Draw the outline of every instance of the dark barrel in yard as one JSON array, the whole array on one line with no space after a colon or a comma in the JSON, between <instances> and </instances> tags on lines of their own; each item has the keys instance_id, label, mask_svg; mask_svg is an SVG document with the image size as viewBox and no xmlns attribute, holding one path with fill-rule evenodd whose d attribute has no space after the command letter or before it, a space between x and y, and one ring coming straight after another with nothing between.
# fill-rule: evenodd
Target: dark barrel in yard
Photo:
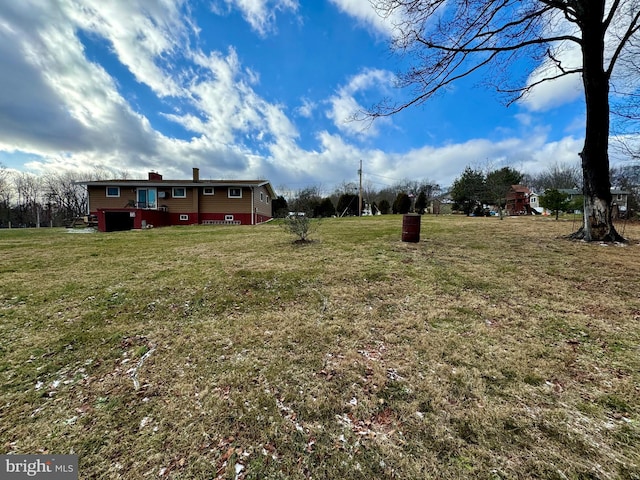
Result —
<instances>
[{"instance_id":1,"label":"dark barrel in yard","mask_svg":"<svg viewBox=\"0 0 640 480\"><path fill-rule=\"evenodd\" d=\"M402 242L419 242L420 238L420 234L421 216L417 214L407 214L403 216L402 237Z\"/></svg>"}]
</instances>

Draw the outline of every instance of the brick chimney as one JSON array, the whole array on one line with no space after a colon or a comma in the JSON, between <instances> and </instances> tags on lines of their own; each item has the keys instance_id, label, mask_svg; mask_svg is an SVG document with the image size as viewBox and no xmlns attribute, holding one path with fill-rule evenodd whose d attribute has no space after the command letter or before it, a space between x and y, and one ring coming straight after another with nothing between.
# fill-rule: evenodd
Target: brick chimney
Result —
<instances>
[{"instance_id":1,"label":"brick chimney","mask_svg":"<svg viewBox=\"0 0 640 480\"><path fill-rule=\"evenodd\" d=\"M199 182L199 168L194 167L192 170L193 170L193 182Z\"/></svg>"},{"instance_id":2,"label":"brick chimney","mask_svg":"<svg viewBox=\"0 0 640 480\"><path fill-rule=\"evenodd\" d=\"M162 175L156 172L151 171L151 172L148 173L148 180L153 181L162 181Z\"/></svg>"}]
</instances>

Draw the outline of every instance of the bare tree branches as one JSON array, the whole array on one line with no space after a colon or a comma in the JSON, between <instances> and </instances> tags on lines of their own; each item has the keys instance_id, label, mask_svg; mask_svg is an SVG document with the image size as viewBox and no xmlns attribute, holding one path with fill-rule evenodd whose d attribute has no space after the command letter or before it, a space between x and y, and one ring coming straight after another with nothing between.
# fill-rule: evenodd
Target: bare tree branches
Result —
<instances>
[{"instance_id":1,"label":"bare tree branches","mask_svg":"<svg viewBox=\"0 0 640 480\"><path fill-rule=\"evenodd\" d=\"M460 79L471 76L485 67L508 64L521 56L536 60L543 59L547 62L537 68L534 62L530 62L531 68L527 81L514 86L508 79L503 86L496 86L498 91L509 95L512 103L544 83L578 73L582 76L587 113L585 144L581 153L585 199L585 227L579 237L588 240L620 240L611 220L611 202L608 153L610 93L611 80L616 64L626 57L640 26L640 0L377 0L372 3L383 16L394 20L395 34L391 47L412 61L412 66L398 76L398 87L413 87L413 94L406 100L395 103L381 103L364 113L364 117L371 119L395 114L413 105L422 103ZM563 47L572 44L580 47L581 60L578 65L564 65L561 55Z\"/></svg>"},{"instance_id":2,"label":"bare tree branches","mask_svg":"<svg viewBox=\"0 0 640 480\"><path fill-rule=\"evenodd\" d=\"M527 1L505 0L461 0L457 1L431 0L370 0L379 14L393 23L394 29L392 48L404 56L414 60L407 70L398 74L397 86L401 88L413 87L414 96L403 102L383 101L369 110L360 114L355 118L390 116L416 104L420 104L458 80L471 75L488 66L500 64L525 56L535 58L542 54L556 67L542 78L534 79L525 84L500 86L496 85L496 90L510 97L508 105L518 100L541 84L569 75L583 73L582 66L566 66L556 51L560 46L570 43L583 46L583 30L587 23L585 19L594 10L578 0L533 0ZM640 27L640 11L637 0L613 0L605 18L601 20L603 32L611 26L619 27L623 15L628 25L621 34L605 69L607 76L611 75L617 62L631 39L637 34ZM508 55L517 52L515 58Z\"/></svg>"}]
</instances>

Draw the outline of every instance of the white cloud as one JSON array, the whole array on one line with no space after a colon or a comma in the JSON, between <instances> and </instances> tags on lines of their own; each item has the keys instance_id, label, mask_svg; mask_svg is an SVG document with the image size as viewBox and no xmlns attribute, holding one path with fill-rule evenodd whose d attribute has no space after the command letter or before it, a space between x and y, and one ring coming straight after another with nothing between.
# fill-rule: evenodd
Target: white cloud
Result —
<instances>
[{"instance_id":1,"label":"white cloud","mask_svg":"<svg viewBox=\"0 0 640 480\"><path fill-rule=\"evenodd\" d=\"M330 108L325 115L332 120L335 126L342 132L355 137L372 137L378 134L378 127L384 123L390 123L390 119L382 118L373 123L353 120L356 115L366 110L355 97L373 88L378 94L391 86L394 77L392 73L384 70L374 69L369 69L350 78L348 83L340 88L328 101Z\"/></svg>"},{"instance_id":2,"label":"white cloud","mask_svg":"<svg viewBox=\"0 0 640 480\"><path fill-rule=\"evenodd\" d=\"M475 168L482 168L486 165L500 166L512 166L522 171L534 173L544 168L551 160L575 162L582 142L568 137L559 142L547 143L545 135L537 134L524 138L509 138L495 142L484 139L474 139L466 142L446 145L438 147L427 146L401 153L391 154L376 151L368 157L373 164L378 175L394 179L411 178L415 179L426 178L436 181L444 186L450 185L462 172L466 166L470 165ZM368 165L365 160L365 172Z\"/></svg>"},{"instance_id":3,"label":"white cloud","mask_svg":"<svg viewBox=\"0 0 640 480\"><path fill-rule=\"evenodd\" d=\"M12 21L11 26L0 24L0 69L3 73L0 94L4 114L0 120L0 148L7 150L18 148L24 151L41 154L63 151L75 152L92 149L131 150L133 155L142 151L155 154L153 143L155 135L145 118L134 112L118 94L114 81L100 66L86 61L82 45L77 38L72 24L56 8L44 9L35 16L39 22L34 25L29 16L36 7L32 5L10 2L15 8L5 8L4 12Z\"/></svg>"},{"instance_id":4,"label":"white cloud","mask_svg":"<svg viewBox=\"0 0 640 480\"><path fill-rule=\"evenodd\" d=\"M582 56L580 46L573 41L561 41L549 46L549 51L553 57L547 56L529 76L526 83L530 86L547 79L559 78L552 80L547 80L537 85L521 100L521 104L530 111L546 111L574 101L582 95L582 85L581 74L577 73L562 76L563 72L582 68ZM567 21L564 15L558 10L553 10L547 17L545 27L542 35L546 37L569 35L580 37L580 33L576 26Z\"/></svg>"},{"instance_id":5,"label":"white cloud","mask_svg":"<svg viewBox=\"0 0 640 480\"><path fill-rule=\"evenodd\" d=\"M330 0L339 10L357 20L362 24L373 29L374 31L387 37L392 35L394 28L394 23L398 22L398 17L395 13L386 18L376 11L371 4L370 0Z\"/></svg>"},{"instance_id":6,"label":"white cloud","mask_svg":"<svg viewBox=\"0 0 640 480\"><path fill-rule=\"evenodd\" d=\"M241 11L244 18L251 26L254 31L263 36L274 29L274 25L277 11L283 11L288 10L293 12L297 11L299 5L297 0L224 0L227 9L236 8ZM222 8L219 0L218 3L213 2L212 11L217 14L224 14L224 9Z\"/></svg>"},{"instance_id":7,"label":"white cloud","mask_svg":"<svg viewBox=\"0 0 640 480\"><path fill-rule=\"evenodd\" d=\"M65 14L78 28L98 35L110 43L120 62L128 68L138 82L146 84L159 96L173 96L180 95L180 87L172 77L166 74L161 64L167 59L178 52L187 33L188 24L180 20L185 16L179 11L183 0L111 0L107 2L100 0L85 0L79 5L71 0L66 0L61 3Z\"/></svg>"},{"instance_id":8,"label":"white cloud","mask_svg":"<svg viewBox=\"0 0 640 480\"><path fill-rule=\"evenodd\" d=\"M529 111L545 111L574 101L583 95L582 78L580 74L570 74L550 81L546 81L535 86L531 93L525 96L521 102ZM531 85L545 78L552 78L562 73L560 69L555 62L547 58L543 63L534 70L527 80L527 84ZM558 58L562 58L562 66L565 70L569 70L581 67L581 53L578 46L572 44L558 52Z\"/></svg>"},{"instance_id":9,"label":"white cloud","mask_svg":"<svg viewBox=\"0 0 640 480\"><path fill-rule=\"evenodd\" d=\"M3 3L0 8L0 67L0 102L3 106L3 114L0 118L0 150L7 152L21 151L38 155L42 160L29 163L31 169L62 168L66 165L101 165L116 170L131 169L140 172L163 165L171 165L173 169L187 171L194 165L215 165L215 173L232 176L252 171L248 159L254 153L244 145L246 140L260 139L267 145L296 138L298 133L281 106L267 102L252 89L259 77L249 69L243 68L233 48L227 53L191 51L184 46L177 52L180 32L187 32L189 19L179 22L178 9L181 2L160 4L154 1L121 2L101 2L87 0L82 6L68 3L61 10L53 4L15 2ZM133 110L119 92L119 85L100 65L90 62L77 35L78 27L88 35L105 39L111 44L120 61L139 81L148 85L158 97L172 96L175 109L172 113L156 112L195 133L189 141L169 138L154 130L147 118ZM162 58L180 54L187 63L186 70L164 68ZM173 39L168 32L175 27L178 37Z\"/></svg>"},{"instance_id":10,"label":"white cloud","mask_svg":"<svg viewBox=\"0 0 640 480\"><path fill-rule=\"evenodd\" d=\"M307 118L311 118L315 109L317 108L317 104L311 100L306 98L302 98L302 104L296 109L296 113L302 117Z\"/></svg>"}]
</instances>

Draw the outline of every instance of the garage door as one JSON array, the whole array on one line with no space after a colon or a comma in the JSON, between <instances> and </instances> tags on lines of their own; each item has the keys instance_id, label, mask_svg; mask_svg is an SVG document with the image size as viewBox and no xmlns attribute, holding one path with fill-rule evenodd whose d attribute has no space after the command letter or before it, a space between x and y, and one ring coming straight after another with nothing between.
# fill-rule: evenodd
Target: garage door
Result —
<instances>
[{"instance_id":1,"label":"garage door","mask_svg":"<svg viewBox=\"0 0 640 480\"><path fill-rule=\"evenodd\" d=\"M105 231L108 232L118 231L129 230L133 229L134 225L134 217L130 217L130 212L105 212Z\"/></svg>"}]
</instances>

